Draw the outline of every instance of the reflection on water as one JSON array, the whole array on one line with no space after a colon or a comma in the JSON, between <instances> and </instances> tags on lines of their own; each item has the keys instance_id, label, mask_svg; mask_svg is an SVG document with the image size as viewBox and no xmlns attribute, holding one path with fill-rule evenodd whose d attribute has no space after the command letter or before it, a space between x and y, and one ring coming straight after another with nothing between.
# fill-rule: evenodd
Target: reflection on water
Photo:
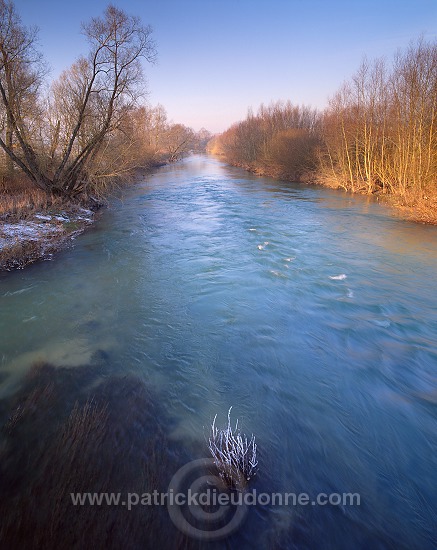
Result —
<instances>
[{"instance_id":1,"label":"reflection on water","mask_svg":"<svg viewBox=\"0 0 437 550\"><path fill-rule=\"evenodd\" d=\"M231 404L247 432L256 434L260 450L260 472L254 486L260 491L361 493L361 507L252 508L244 528L229 539L231 547L284 548L434 548L436 522L437 420L437 298L434 281L437 265L437 229L393 219L388 210L362 197L256 177L206 157L193 157L178 165L166 167L128 191L117 207L104 212L98 225L79 239L74 248L58 255L55 260L0 277L0 393L5 404L22 385L22 379L37 360L79 371L98 353L105 353L112 374L134 376L155 393L169 420L163 429L168 442L193 459L205 446L205 432L216 412L223 421ZM98 379L104 383L108 374L104 371Z\"/></svg>"}]
</instances>

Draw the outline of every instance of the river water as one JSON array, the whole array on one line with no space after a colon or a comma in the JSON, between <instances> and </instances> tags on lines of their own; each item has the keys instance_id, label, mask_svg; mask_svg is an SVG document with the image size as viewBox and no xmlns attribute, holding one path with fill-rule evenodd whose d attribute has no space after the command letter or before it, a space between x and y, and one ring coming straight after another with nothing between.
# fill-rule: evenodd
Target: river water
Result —
<instances>
[{"instance_id":1,"label":"river water","mask_svg":"<svg viewBox=\"0 0 437 550\"><path fill-rule=\"evenodd\" d=\"M96 226L76 240L75 246L42 263L0 277L0 398L7 401L19 390L27 373L36 362L47 362L58 367L78 367L91 363L97 352L105 355L115 373L134 373L154 392L167 416L166 435L173 445L202 451L191 459L208 456L205 438L214 415L224 425L229 406L246 434L256 434L260 465L254 487L263 492L326 493L360 493L361 505L276 507L262 504L250 510L244 526L220 545L238 548L435 548L437 527L437 228L401 221L376 202L335 191L254 176L209 157L197 156L164 168L132 187L103 212Z\"/></svg>"}]
</instances>

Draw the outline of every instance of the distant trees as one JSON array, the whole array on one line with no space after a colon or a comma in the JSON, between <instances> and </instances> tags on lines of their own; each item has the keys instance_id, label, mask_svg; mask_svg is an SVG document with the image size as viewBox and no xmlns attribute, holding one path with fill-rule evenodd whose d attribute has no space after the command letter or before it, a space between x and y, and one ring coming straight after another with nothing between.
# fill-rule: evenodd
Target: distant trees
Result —
<instances>
[{"instance_id":1,"label":"distant trees","mask_svg":"<svg viewBox=\"0 0 437 550\"><path fill-rule=\"evenodd\" d=\"M173 162L181 158L190 152L194 148L195 142L195 134L193 130L181 124L174 124L169 125L164 135L163 145L168 157L169 161Z\"/></svg>"},{"instance_id":2,"label":"distant trees","mask_svg":"<svg viewBox=\"0 0 437 550\"><path fill-rule=\"evenodd\" d=\"M364 61L352 79L344 84L331 99L326 111L319 113L308 107L297 107L289 103L277 102L260 108L256 116L250 111L244 121L235 124L210 142L209 151L224 155L229 162L257 171L296 180L313 180L353 191L395 193L406 203L437 196L437 44L420 39L405 51L397 54L391 66L382 60Z\"/></svg>"},{"instance_id":3,"label":"distant trees","mask_svg":"<svg viewBox=\"0 0 437 550\"><path fill-rule=\"evenodd\" d=\"M295 181L302 181L311 177L317 167L317 158L315 153L320 143L318 136L306 129L292 128L287 130L283 130L275 134L271 139L268 148L268 157L266 158L265 165L270 167L269 172L273 173L275 172L282 177Z\"/></svg>"},{"instance_id":4,"label":"distant trees","mask_svg":"<svg viewBox=\"0 0 437 550\"><path fill-rule=\"evenodd\" d=\"M222 153L231 163L243 166L251 170L258 171L269 174L299 180L306 178L316 165L316 149L319 144L318 130L319 118L317 111L305 106L296 106L288 102L277 102L266 106L262 105L255 116L250 109L245 120L235 124L224 133L212 141L209 146L209 151Z\"/></svg>"},{"instance_id":5,"label":"distant trees","mask_svg":"<svg viewBox=\"0 0 437 550\"><path fill-rule=\"evenodd\" d=\"M194 147L193 151L197 153L202 153L206 152L207 147L209 143L213 136L211 132L204 128L201 128L195 135Z\"/></svg>"},{"instance_id":6,"label":"distant trees","mask_svg":"<svg viewBox=\"0 0 437 550\"><path fill-rule=\"evenodd\" d=\"M143 139L145 151L154 162L164 161L174 162L182 158L192 152L205 152L207 144L211 138L211 134L207 130L203 129L196 134L193 129L181 124L171 122L168 119L166 111L162 105L158 105L155 107L150 107L142 106L137 109L134 116L139 139Z\"/></svg>"}]
</instances>

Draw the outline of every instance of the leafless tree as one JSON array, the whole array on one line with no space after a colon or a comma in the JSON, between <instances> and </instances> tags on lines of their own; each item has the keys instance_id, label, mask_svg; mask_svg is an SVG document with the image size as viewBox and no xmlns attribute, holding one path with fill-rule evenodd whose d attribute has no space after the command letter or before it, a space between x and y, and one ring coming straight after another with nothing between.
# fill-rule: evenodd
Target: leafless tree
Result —
<instances>
[{"instance_id":1,"label":"leafless tree","mask_svg":"<svg viewBox=\"0 0 437 550\"><path fill-rule=\"evenodd\" d=\"M306 106L297 106L289 102L283 102L277 101L267 106L261 105L256 115L250 109L245 120L235 124L220 136L216 137L209 147L210 150L224 154L228 161L257 172L299 180L310 171L315 169L315 163L316 159L315 150L318 144L318 130L319 116L316 110Z\"/></svg>"},{"instance_id":2,"label":"leafless tree","mask_svg":"<svg viewBox=\"0 0 437 550\"><path fill-rule=\"evenodd\" d=\"M165 134L164 141L164 147L170 162L176 161L189 153L193 149L195 141L195 134L193 130L181 124L171 124L168 128Z\"/></svg>"},{"instance_id":3,"label":"leafless tree","mask_svg":"<svg viewBox=\"0 0 437 550\"><path fill-rule=\"evenodd\" d=\"M31 140L22 105L26 95L22 91L34 90L40 82L34 55L35 32L25 28L19 18L12 3L0 0L0 91L10 129L17 142L18 148L12 147L10 138L0 139L0 145L15 164L19 166L34 183L42 189L60 194L73 195L83 192L89 183L93 164L110 136L120 128L143 90L142 60L153 62L156 55L155 45L151 37L151 27L141 25L140 20L111 5L105 11L103 17L94 18L83 27L83 33L87 37L90 49L87 57L82 57L67 70L53 86L49 102L51 115L46 118L40 141ZM11 74L19 74L21 79L11 79Z\"/></svg>"},{"instance_id":4,"label":"leafless tree","mask_svg":"<svg viewBox=\"0 0 437 550\"><path fill-rule=\"evenodd\" d=\"M15 163L30 176L29 165L33 166L37 165L36 155L29 143L32 124L30 114L35 115L38 110L37 105L38 94L44 75L44 69L41 56L36 49L35 44L37 33L37 28L27 28L23 26L12 2L0 0L0 97L2 109L2 128L5 132L0 138L0 144L6 155L7 172L11 175ZM21 155L17 154L15 144L20 149Z\"/></svg>"},{"instance_id":5,"label":"leafless tree","mask_svg":"<svg viewBox=\"0 0 437 550\"><path fill-rule=\"evenodd\" d=\"M323 178L334 178L338 185L350 190L371 193L381 191L398 195L407 203L423 199L436 194L437 153L437 44L420 39L406 50L397 54L390 70L384 61L378 59L372 62L364 61L352 79L344 84L331 100L330 104L323 117L323 128L324 152L321 156L320 172Z\"/></svg>"}]
</instances>

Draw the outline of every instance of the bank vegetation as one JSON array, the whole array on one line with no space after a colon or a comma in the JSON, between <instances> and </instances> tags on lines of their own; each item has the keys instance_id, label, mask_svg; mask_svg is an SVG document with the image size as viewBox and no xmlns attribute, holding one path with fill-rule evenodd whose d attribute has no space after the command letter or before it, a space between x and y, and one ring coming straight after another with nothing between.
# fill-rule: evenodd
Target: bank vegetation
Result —
<instances>
[{"instance_id":1,"label":"bank vegetation","mask_svg":"<svg viewBox=\"0 0 437 550\"><path fill-rule=\"evenodd\" d=\"M329 101L328 107L322 112L307 106L296 106L289 102L279 102L261 106L256 114L249 110L247 118L213 139L208 146L210 152L223 155L228 162L258 173L295 181L318 183L350 191L376 195L401 208L407 217L437 224L437 43L419 39L405 50L397 53L391 63L381 59L370 61L365 59L353 77L342 85Z\"/></svg>"}]
</instances>

